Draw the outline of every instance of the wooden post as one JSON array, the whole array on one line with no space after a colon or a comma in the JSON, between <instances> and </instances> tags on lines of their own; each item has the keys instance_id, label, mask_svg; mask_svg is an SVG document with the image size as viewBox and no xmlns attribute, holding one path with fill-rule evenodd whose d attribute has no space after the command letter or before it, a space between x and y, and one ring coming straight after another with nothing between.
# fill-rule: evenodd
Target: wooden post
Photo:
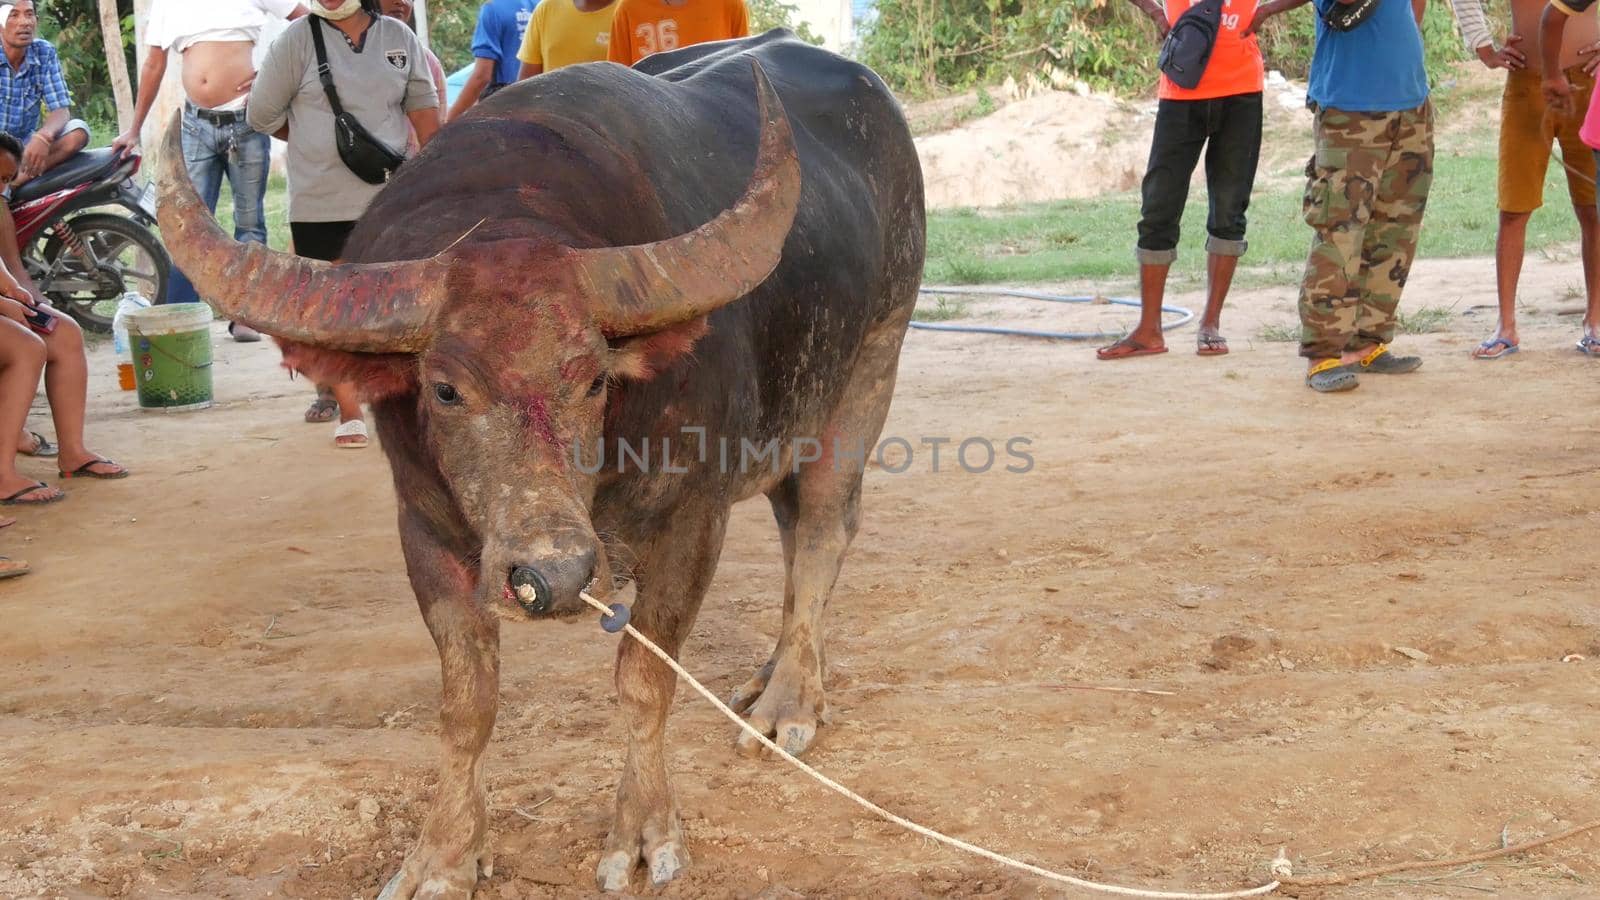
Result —
<instances>
[{"instance_id":1,"label":"wooden post","mask_svg":"<svg viewBox=\"0 0 1600 900\"><path fill-rule=\"evenodd\" d=\"M119 133L124 132L131 126L134 108L132 90L123 45L123 38L116 0L98 0L99 19L117 111Z\"/></svg>"}]
</instances>

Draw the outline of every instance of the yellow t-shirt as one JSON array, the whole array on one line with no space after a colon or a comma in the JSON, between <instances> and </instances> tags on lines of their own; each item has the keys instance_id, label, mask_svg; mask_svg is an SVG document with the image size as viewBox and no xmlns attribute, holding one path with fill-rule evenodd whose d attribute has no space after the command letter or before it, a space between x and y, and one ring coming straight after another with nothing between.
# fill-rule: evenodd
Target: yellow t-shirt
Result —
<instances>
[{"instance_id":1,"label":"yellow t-shirt","mask_svg":"<svg viewBox=\"0 0 1600 900\"><path fill-rule=\"evenodd\" d=\"M618 0L610 38L609 60L631 66L649 55L702 43L749 36L748 14L744 0L689 0L686 5L670 6L658 0Z\"/></svg>"},{"instance_id":2,"label":"yellow t-shirt","mask_svg":"<svg viewBox=\"0 0 1600 900\"><path fill-rule=\"evenodd\" d=\"M518 56L520 62L542 66L545 72L574 64L606 60L613 19L618 3L614 2L602 9L589 12L579 11L571 0L542 0L535 9L525 33Z\"/></svg>"}]
</instances>

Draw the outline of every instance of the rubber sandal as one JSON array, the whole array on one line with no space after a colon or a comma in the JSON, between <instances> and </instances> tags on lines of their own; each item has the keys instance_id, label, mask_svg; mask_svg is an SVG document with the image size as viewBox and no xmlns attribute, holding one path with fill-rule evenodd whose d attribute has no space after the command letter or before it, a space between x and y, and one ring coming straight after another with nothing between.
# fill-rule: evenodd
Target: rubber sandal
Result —
<instances>
[{"instance_id":1,"label":"rubber sandal","mask_svg":"<svg viewBox=\"0 0 1600 900\"><path fill-rule=\"evenodd\" d=\"M1202 334L1197 336L1197 355L1204 357L1225 355L1230 352L1226 338L1218 334Z\"/></svg>"},{"instance_id":2,"label":"rubber sandal","mask_svg":"<svg viewBox=\"0 0 1600 900\"><path fill-rule=\"evenodd\" d=\"M50 488L45 482L37 482L32 486L23 489L7 497L0 498L0 505L45 505L61 501L67 495L59 492L44 499L29 500L24 498L31 494Z\"/></svg>"},{"instance_id":3,"label":"rubber sandal","mask_svg":"<svg viewBox=\"0 0 1600 900\"><path fill-rule=\"evenodd\" d=\"M29 565L26 561L12 559L8 557L0 556L0 580L7 579L27 574L30 570Z\"/></svg>"},{"instance_id":4,"label":"rubber sandal","mask_svg":"<svg viewBox=\"0 0 1600 900\"><path fill-rule=\"evenodd\" d=\"M343 423L337 427L334 434L336 447L343 449L358 449L366 447L369 443L368 434L364 420L354 419Z\"/></svg>"},{"instance_id":5,"label":"rubber sandal","mask_svg":"<svg viewBox=\"0 0 1600 900\"><path fill-rule=\"evenodd\" d=\"M30 431L26 433L34 440L33 450L26 450L19 447L18 452L23 455L42 458L52 458L58 456L59 448L48 440L41 434L37 432Z\"/></svg>"},{"instance_id":6,"label":"rubber sandal","mask_svg":"<svg viewBox=\"0 0 1600 900\"><path fill-rule=\"evenodd\" d=\"M1594 357L1600 357L1600 339L1587 334L1576 343L1576 349L1587 356Z\"/></svg>"},{"instance_id":7,"label":"rubber sandal","mask_svg":"<svg viewBox=\"0 0 1600 900\"><path fill-rule=\"evenodd\" d=\"M128 477L130 472L119 464L112 460L101 458L95 458L70 472L64 471L59 472L61 479L82 478L89 478L101 480L116 480ZM91 468L97 465L108 465L118 467L116 472L96 472Z\"/></svg>"},{"instance_id":8,"label":"rubber sandal","mask_svg":"<svg viewBox=\"0 0 1600 900\"><path fill-rule=\"evenodd\" d=\"M230 336L238 343L250 343L259 342L263 339L261 334L248 326L230 321L227 330Z\"/></svg>"},{"instance_id":9,"label":"rubber sandal","mask_svg":"<svg viewBox=\"0 0 1600 900\"><path fill-rule=\"evenodd\" d=\"M1153 348L1139 345L1130 338L1124 338L1105 347L1099 348L1096 352L1097 358L1101 360L1111 360L1168 353L1168 349L1164 346Z\"/></svg>"},{"instance_id":10,"label":"rubber sandal","mask_svg":"<svg viewBox=\"0 0 1600 900\"><path fill-rule=\"evenodd\" d=\"M304 415L304 420L308 423L317 424L331 422L337 417L339 409L337 401L331 396L324 397L319 395L307 409Z\"/></svg>"},{"instance_id":11,"label":"rubber sandal","mask_svg":"<svg viewBox=\"0 0 1600 900\"><path fill-rule=\"evenodd\" d=\"M1483 341L1471 354L1472 358L1479 360L1491 360L1500 359L1519 352L1519 346L1503 338L1497 337Z\"/></svg>"},{"instance_id":12,"label":"rubber sandal","mask_svg":"<svg viewBox=\"0 0 1600 900\"><path fill-rule=\"evenodd\" d=\"M1306 385L1314 390L1324 393L1341 392L1351 390L1359 386L1359 378L1355 371L1343 365L1336 359L1329 359L1317 364L1308 371L1305 381Z\"/></svg>"},{"instance_id":13,"label":"rubber sandal","mask_svg":"<svg viewBox=\"0 0 1600 900\"><path fill-rule=\"evenodd\" d=\"M1397 357L1390 352L1387 344L1380 344L1375 347L1359 361L1360 371L1364 373L1381 374L1404 374L1416 371L1424 364L1422 358L1417 356Z\"/></svg>"}]
</instances>

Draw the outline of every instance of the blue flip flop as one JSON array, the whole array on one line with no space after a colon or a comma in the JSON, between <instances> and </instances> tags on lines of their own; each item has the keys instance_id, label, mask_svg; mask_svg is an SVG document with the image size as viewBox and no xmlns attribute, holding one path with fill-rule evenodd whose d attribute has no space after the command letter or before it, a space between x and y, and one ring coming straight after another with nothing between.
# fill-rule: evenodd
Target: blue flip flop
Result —
<instances>
[{"instance_id":1,"label":"blue flip flop","mask_svg":"<svg viewBox=\"0 0 1600 900\"><path fill-rule=\"evenodd\" d=\"M1503 338L1498 337L1483 341L1472 355L1475 360L1493 360L1502 358L1519 352L1519 346Z\"/></svg>"},{"instance_id":2,"label":"blue flip flop","mask_svg":"<svg viewBox=\"0 0 1600 900\"><path fill-rule=\"evenodd\" d=\"M1591 357L1600 357L1600 340L1593 336L1587 334L1576 343L1576 349L1580 352Z\"/></svg>"}]
</instances>

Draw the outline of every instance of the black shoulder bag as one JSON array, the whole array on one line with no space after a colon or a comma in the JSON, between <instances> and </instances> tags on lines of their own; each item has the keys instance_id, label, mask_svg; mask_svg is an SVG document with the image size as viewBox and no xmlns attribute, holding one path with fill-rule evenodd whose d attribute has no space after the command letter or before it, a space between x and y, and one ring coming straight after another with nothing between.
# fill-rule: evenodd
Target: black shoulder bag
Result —
<instances>
[{"instance_id":1,"label":"black shoulder bag","mask_svg":"<svg viewBox=\"0 0 1600 900\"><path fill-rule=\"evenodd\" d=\"M1221 23L1222 0L1200 0L1180 15L1169 31L1158 56L1158 67L1173 83L1182 88L1193 89L1199 84L1215 45Z\"/></svg>"},{"instance_id":2,"label":"black shoulder bag","mask_svg":"<svg viewBox=\"0 0 1600 900\"><path fill-rule=\"evenodd\" d=\"M383 185L406 159L372 135L357 119L343 108L331 76L320 18L313 16L311 27L318 67L318 74L335 117L335 142L340 157L350 171L369 184Z\"/></svg>"},{"instance_id":3,"label":"black shoulder bag","mask_svg":"<svg viewBox=\"0 0 1600 900\"><path fill-rule=\"evenodd\" d=\"M1381 0L1356 0L1356 2L1347 4L1334 0L1333 4L1322 17L1324 23L1331 29L1342 32L1350 31L1369 19L1379 6Z\"/></svg>"}]
</instances>

